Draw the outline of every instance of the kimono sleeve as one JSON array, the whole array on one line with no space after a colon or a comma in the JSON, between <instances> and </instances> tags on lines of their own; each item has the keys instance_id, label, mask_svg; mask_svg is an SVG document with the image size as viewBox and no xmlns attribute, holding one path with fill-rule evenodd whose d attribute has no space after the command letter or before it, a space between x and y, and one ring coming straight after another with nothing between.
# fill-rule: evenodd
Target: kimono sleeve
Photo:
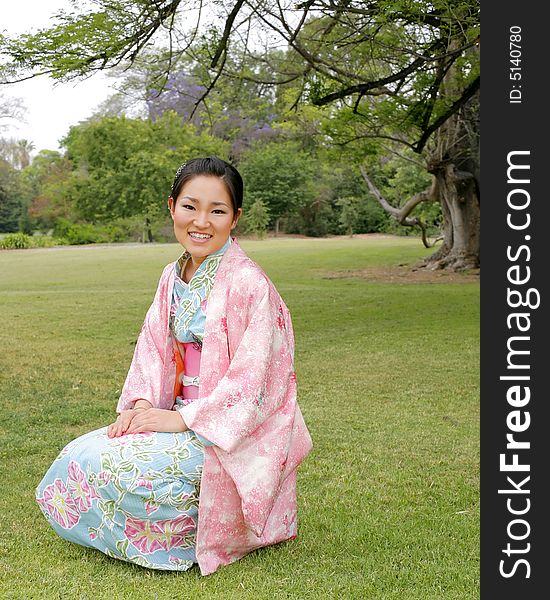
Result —
<instances>
[{"instance_id":1,"label":"kimono sleeve","mask_svg":"<svg viewBox=\"0 0 550 600\"><path fill-rule=\"evenodd\" d=\"M166 405L166 399L163 393L163 377L166 355L168 330L167 295L169 270L174 264L166 266L161 276L154 299L146 314L136 345L132 361L117 406L117 412L131 408L137 400L144 399L150 402L155 408L172 408Z\"/></svg>"},{"instance_id":2,"label":"kimono sleeve","mask_svg":"<svg viewBox=\"0 0 550 600\"><path fill-rule=\"evenodd\" d=\"M210 394L179 409L188 427L207 439L226 452L232 452L279 408L285 398L293 372L293 342L288 312L276 290L270 284L263 288L263 294L255 307L237 348L224 375Z\"/></svg>"}]
</instances>

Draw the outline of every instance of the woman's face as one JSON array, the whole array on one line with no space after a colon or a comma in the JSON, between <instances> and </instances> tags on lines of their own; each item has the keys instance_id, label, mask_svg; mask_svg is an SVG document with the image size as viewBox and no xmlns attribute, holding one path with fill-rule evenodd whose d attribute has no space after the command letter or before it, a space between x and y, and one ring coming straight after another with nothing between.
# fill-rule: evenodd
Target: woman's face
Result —
<instances>
[{"instance_id":1,"label":"woman's face","mask_svg":"<svg viewBox=\"0 0 550 600\"><path fill-rule=\"evenodd\" d=\"M170 201L169 206L174 225L174 232L178 241L191 255L194 261L199 263L210 254L218 250L224 245L235 226L241 213L241 209L234 213L231 197L224 183L219 177L211 176L197 175L185 183L176 199Z\"/></svg>"}]
</instances>

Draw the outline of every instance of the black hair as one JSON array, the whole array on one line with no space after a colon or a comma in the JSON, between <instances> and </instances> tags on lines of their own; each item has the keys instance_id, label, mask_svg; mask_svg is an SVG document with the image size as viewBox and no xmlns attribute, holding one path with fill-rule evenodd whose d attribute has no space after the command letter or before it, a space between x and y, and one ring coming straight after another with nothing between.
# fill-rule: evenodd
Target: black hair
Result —
<instances>
[{"instance_id":1,"label":"black hair","mask_svg":"<svg viewBox=\"0 0 550 600\"><path fill-rule=\"evenodd\" d=\"M180 166L176 173L175 177L171 190L171 196L175 202L184 185L194 177L199 175L219 177L223 180L230 195L235 214L238 209L242 207L243 195L243 181L241 176L237 169L227 162L215 156L210 156L205 158L194 158L187 161Z\"/></svg>"}]
</instances>

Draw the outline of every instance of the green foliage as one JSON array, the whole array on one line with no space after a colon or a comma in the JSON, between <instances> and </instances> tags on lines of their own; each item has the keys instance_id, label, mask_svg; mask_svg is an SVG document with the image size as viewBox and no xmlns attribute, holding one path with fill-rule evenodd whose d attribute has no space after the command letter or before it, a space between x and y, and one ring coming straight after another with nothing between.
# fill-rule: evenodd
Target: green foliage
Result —
<instances>
[{"instance_id":1,"label":"green foliage","mask_svg":"<svg viewBox=\"0 0 550 600\"><path fill-rule=\"evenodd\" d=\"M57 151L41 150L34 158L30 165L21 170L19 178L22 192L22 197L25 208L25 213L22 220L29 232L33 230L47 231L53 228L56 220L59 218L74 219L74 212L71 200L69 196L69 184L73 167L71 161Z\"/></svg>"},{"instance_id":2,"label":"green foliage","mask_svg":"<svg viewBox=\"0 0 550 600\"><path fill-rule=\"evenodd\" d=\"M425 167L420 163L411 159L412 153L403 153L403 156L393 154L382 158L380 161L380 167L376 174L380 184L379 188L388 202L394 206L399 206L403 204L412 196L416 193L430 187L432 180L432 176L426 172Z\"/></svg>"},{"instance_id":3,"label":"green foliage","mask_svg":"<svg viewBox=\"0 0 550 600\"><path fill-rule=\"evenodd\" d=\"M312 56L321 69L307 69L306 84L302 89L302 100L322 105L339 105L334 116L346 119L351 129L351 138L359 135L362 143L370 137L393 137L404 145L415 146L421 151L423 145L416 146L424 133L442 116L478 76L479 59L475 47L479 31L479 3L474 0L452 5L447 2L399 2L388 0L376 3L364 14L335 5L321 16L307 21L297 37L299 48L295 51L305 63Z\"/></svg>"},{"instance_id":4,"label":"green foliage","mask_svg":"<svg viewBox=\"0 0 550 600\"><path fill-rule=\"evenodd\" d=\"M46 248L68 244L67 240L49 235L44 235L36 234L31 237L31 243L33 248Z\"/></svg>"},{"instance_id":5,"label":"green foliage","mask_svg":"<svg viewBox=\"0 0 550 600\"><path fill-rule=\"evenodd\" d=\"M359 209L358 233L365 233L384 232L389 230L390 218L378 202L369 197L363 197Z\"/></svg>"},{"instance_id":6,"label":"green foliage","mask_svg":"<svg viewBox=\"0 0 550 600\"><path fill-rule=\"evenodd\" d=\"M19 172L6 166L19 193L20 205L30 207L19 215L19 227L29 233L36 229L47 231L53 229L70 244L131 241L173 241L171 222L167 218L165 199L176 168L189 156L214 153L227 157L228 144L185 123L173 112L167 111L155 121L122 117L98 117L71 129L65 141L66 155L51 151L41 151L30 165ZM309 143L320 137L321 113L316 109L299 110L285 128L285 137L257 143L244 153L238 166L245 180L244 231L251 216L252 230L262 234L266 217L249 199L259 200L268 212L268 225L273 226L278 218L283 231L314 236L355 232L403 231L388 219L381 208L366 192L366 185L353 167L354 152L348 150L344 156L334 148ZM396 206L428 184L429 178L418 164L391 154L369 162L368 168L389 201ZM437 203L420 207L419 211L435 232L440 215ZM307 136L299 137L301 127Z\"/></svg>"},{"instance_id":7,"label":"green foliage","mask_svg":"<svg viewBox=\"0 0 550 600\"><path fill-rule=\"evenodd\" d=\"M289 233L295 233L315 237L322 237L328 234L335 234L340 233L338 226L338 211L336 206L329 202L322 195L318 195L315 199L309 203L301 207L297 214L285 220L284 226L284 230Z\"/></svg>"},{"instance_id":8,"label":"green foliage","mask_svg":"<svg viewBox=\"0 0 550 600\"><path fill-rule=\"evenodd\" d=\"M254 145L243 157L238 166L244 181L246 198L252 198L256 201L261 200L269 210L270 218L270 225L280 218L294 213L311 198L310 182L314 175L314 162L311 156L300 148L298 143L294 141L277 141Z\"/></svg>"},{"instance_id":9,"label":"green foliage","mask_svg":"<svg viewBox=\"0 0 550 600\"><path fill-rule=\"evenodd\" d=\"M17 230L19 226L19 221L22 210L21 204L17 197L13 194L11 190L4 188L0 181L0 232L12 232Z\"/></svg>"},{"instance_id":10,"label":"green foliage","mask_svg":"<svg viewBox=\"0 0 550 600\"><path fill-rule=\"evenodd\" d=\"M134 0L124 3L114 0L94 0L95 10L91 10L90 3L72 1L73 9L69 11L62 10L57 13L55 23L48 29L42 29L35 33L22 34L13 39L4 36L0 37L0 50L10 57L0 72L6 78L17 75L21 70L49 73L52 78L64 81L86 75L92 70L113 67L125 60L130 60L132 50L142 51L155 29L160 25L159 18L161 9L163 19L169 18L179 3L166 0L154 3L149 0Z\"/></svg>"},{"instance_id":11,"label":"green foliage","mask_svg":"<svg viewBox=\"0 0 550 600\"><path fill-rule=\"evenodd\" d=\"M245 214L242 220L244 221L243 226L245 232L254 234L260 239L264 239L270 218L269 210L265 203L261 200L254 201Z\"/></svg>"},{"instance_id":12,"label":"green foliage","mask_svg":"<svg viewBox=\"0 0 550 600\"><path fill-rule=\"evenodd\" d=\"M54 236L65 239L69 244L74 245L98 243L109 241L108 237L102 228L98 228L91 224L81 223L73 223L65 219L59 219L56 223L54 230Z\"/></svg>"},{"instance_id":13,"label":"green foliage","mask_svg":"<svg viewBox=\"0 0 550 600\"><path fill-rule=\"evenodd\" d=\"M57 212L40 211L35 225L44 227L60 214L58 197L69 198L76 217L95 222L146 214L166 199L166 183L183 158L210 153L210 149L241 164L252 198L262 200L270 210L270 226L285 221L287 229L315 235L360 229L398 228L381 217L379 208L368 201L364 218L338 199L364 196L365 190L340 189L330 184L317 159L324 149L333 149L340 166L348 157L354 165L367 162L370 174L394 207L424 188L416 171L411 179L399 173L385 173L375 164L403 147L422 155L430 165L445 160L478 178L479 1L471 0L450 3L446 0L381 0L361 9L361 3L309 2L272 11L261 2L238 3L239 14L231 25L228 43L220 47L228 13L217 0L208 0L203 7L213 15L206 28L193 32L194 6L179 0L133 0L123 3L113 0L94 0L88 3L72 2L73 10L60 12L50 28L11 39L0 35L0 80L46 72L62 80L121 65L133 65L139 92L158 90L184 73L188 86L170 88L166 98L195 122L202 137L207 130L218 139L200 139L173 116L150 122L103 121L95 130L92 122L69 135L67 158L74 161L75 171L62 188L43 196ZM415 211L434 232L442 222L436 205L421 204ZM265 139L282 138L290 133L294 142L265 143ZM300 25L292 34L287 22L295 19ZM198 107L194 104L208 88L209 94ZM27 231L30 225L23 219L18 221ZM255 36L249 36L251 26L258 27ZM264 143L252 143L263 135ZM452 227L451 218L442 225ZM15 204L8 213L18 212Z\"/></svg>"},{"instance_id":14,"label":"green foliage","mask_svg":"<svg viewBox=\"0 0 550 600\"><path fill-rule=\"evenodd\" d=\"M338 199L337 203L341 209L339 221L346 233L350 236L357 232L357 226L359 219L359 210L361 199L354 197L346 197Z\"/></svg>"},{"instance_id":15,"label":"green foliage","mask_svg":"<svg viewBox=\"0 0 550 600\"><path fill-rule=\"evenodd\" d=\"M0 249L17 249L40 248L47 248L60 245L64 245L68 243L67 240L45 235L35 235L31 236L21 232L8 234L3 237L0 241Z\"/></svg>"},{"instance_id":16,"label":"green foliage","mask_svg":"<svg viewBox=\"0 0 550 600\"><path fill-rule=\"evenodd\" d=\"M17 171L6 161L0 158L0 232L13 232L19 230L19 223L23 210L21 194Z\"/></svg>"},{"instance_id":17,"label":"green foliage","mask_svg":"<svg viewBox=\"0 0 550 600\"><path fill-rule=\"evenodd\" d=\"M0 240L0 249L25 249L31 247L32 243L32 238L26 234L22 233L12 233L8 234Z\"/></svg>"},{"instance_id":18,"label":"green foliage","mask_svg":"<svg viewBox=\"0 0 550 600\"><path fill-rule=\"evenodd\" d=\"M75 211L81 218L91 221L100 222L137 215L146 215L156 208L165 206L175 172L181 163L194 156L212 154L226 156L228 144L205 133L198 133L193 125L184 123L174 112L168 112L156 121L118 117L102 117L72 128L64 141L68 158L76 165L68 189Z\"/></svg>"},{"instance_id":19,"label":"green foliage","mask_svg":"<svg viewBox=\"0 0 550 600\"><path fill-rule=\"evenodd\" d=\"M173 241L173 232L171 219L159 214L148 220L142 215L135 215L131 217L120 218L104 224L76 223L61 218L55 223L54 235L64 243L73 245L103 243L139 242L148 242L148 229L151 233L154 242L168 242ZM32 239L47 239L47 236L36 236Z\"/></svg>"},{"instance_id":20,"label":"green foliage","mask_svg":"<svg viewBox=\"0 0 550 600\"><path fill-rule=\"evenodd\" d=\"M19 217L18 223L19 231L28 235L32 235L34 230L31 220L29 216L28 209L25 209L25 207L22 207L22 213Z\"/></svg>"},{"instance_id":21,"label":"green foliage","mask_svg":"<svg viewBox=\"0 0 550 600\"><path fill-rule=\"evenodd\" d=\"M382 207L377 203L368 197L361 197L350 196L339 198L336 203L340 208L339 222L342 228L342 233L352 236L355 233L371 233L384 231L388 225L388 218Z\"/></svg>"},{"instance_id":22,"label":"green foliage","mask_svg":"<svg viewBox=\"0 0 550 600\"><path fill-rule=\"evenodd\" d=\"M422 165L411 159L412 153L405 152L403 157L394 155L382 161L381 169L375 173L379 183L379 188L383 195L390 204L397 207L401 206L415 194L430 187L432 180L432 176L426 172ZM414 209L414 216L419 217L427 227L428 234L432 235L439 232L442 227L442 217L441 206L439 202L423 202ZM388 219L388 231L408 235L418 235L418 230L398 225L394 220Z\"/></svg>"}]
</instances>

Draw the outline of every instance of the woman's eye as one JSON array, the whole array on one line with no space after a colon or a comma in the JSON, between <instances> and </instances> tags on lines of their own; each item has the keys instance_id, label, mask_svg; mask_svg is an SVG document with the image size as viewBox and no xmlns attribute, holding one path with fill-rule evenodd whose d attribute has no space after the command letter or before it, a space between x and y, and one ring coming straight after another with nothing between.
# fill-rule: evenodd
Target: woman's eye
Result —
<instances>
[{"instance_id":1,"label":"woman's eye","mask_svg":"<svg viewBox=\"0 0 550 600\"><path fill-rule=\"evenodd\" d=\"M183 204L182 207L186 209L189 209L194 210L194 206L187 204Z\"/></svg>"},{"instance_id":2,"label":"woman's eye","mask_svg":"<svg viewBox=\"0 0 550 600\"><path fill-rule=\"evenodd\" d=\"M214 209L213 212L215 214L226 214L224 210L220 209Z\"/></svg>"}]
</instances>

